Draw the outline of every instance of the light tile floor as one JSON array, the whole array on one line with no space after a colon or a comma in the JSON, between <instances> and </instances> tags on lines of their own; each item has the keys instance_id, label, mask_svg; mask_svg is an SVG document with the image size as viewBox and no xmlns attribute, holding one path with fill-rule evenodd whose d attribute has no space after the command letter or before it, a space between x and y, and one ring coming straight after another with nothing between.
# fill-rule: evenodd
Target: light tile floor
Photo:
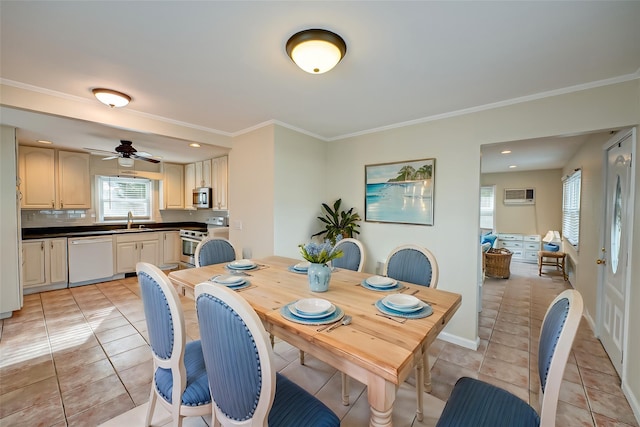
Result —
<instances>
[{"instance_id":1,"label":"light tile floor","mask_svg":"<svg viewBox=\"0 0 640 427\"><path fill-rule=\"evenodd\" d=\"M95 426L102 423L106 426L141 425L150 388L152 363L146 340L146 326L136 278L25 296L25 306L11 318L0 321L0 426ZM509 280L486 279L483 289L483 310L480 316L480 347L475 352L437 339L430 350L433 384L433 392L425 397L425 419L421 424L415 420L415 390L410 381L400 387L393 415L395 426L433 426L456 380L463 375L481 379L503 387L537 407L536 349L541 320L550 301L567 286L558 274L545 274L538 278L536 265L513 263ZM583 320L568 363L560 396L557 426L639 426L620 388L620 382L602 347ZM352 380L350 384L351 406L340 404L340 374L307 354L305 367L298 364L298 350L278 340L275 349L277 366L280 371L322 400L337 413L346 427L368 425L368 408L364 386ZM193 300L182 300L189 339L199 339L199 334ZM211 419L206 417L186 419L185 426L209 426ZM168 422L166 414L158 413L156 426Z\"/></svg>"}]
</instances>

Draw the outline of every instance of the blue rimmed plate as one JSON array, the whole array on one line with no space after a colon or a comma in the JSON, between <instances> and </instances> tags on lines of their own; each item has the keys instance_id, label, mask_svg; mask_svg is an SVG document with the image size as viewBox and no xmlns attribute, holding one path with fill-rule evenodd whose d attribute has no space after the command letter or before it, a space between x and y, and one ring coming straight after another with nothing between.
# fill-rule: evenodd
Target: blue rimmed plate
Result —
<instances>
[{"instance_id":1,"label":"blue rimmed plate","mask_svg":"<svg viewBox=\"0 0 640 427\"><path fill-rule=\"evenodd\" d=\"M386 292L393 291L400 289L403 287L402 283L398 282L396 282L394 286L388 287L384 287L382 288L370 285L366 280L361 281L361 285L365 288L370 290Z\"/></svg>"},{"instance_id":2,"label":"blue rimmed plate","mask_svg":"<svg viewBox=\"0 0 640 427\"><path fill-rule=\"evenodd\" d=\"M408 313L394 310L386 306L382 303L382 298L381 300L376 301L375 306L381 313L392 316L405 318L412 319L418 319L430 316L433 312L431 306L421 301L421 308L413 312Z\"/></svg>"},{"instance_id":3,"label":"blue rimmed plate","mask_svg":"<svg viewBox=\"0 0 640 427\"><path fill-rule=\"evenodd\" d=\"M335 311L331 314L325 317L313 319L304 318L294 314L295 310L296 309L292 306L297 302L293 302L284 306L280 310L281 315L286 319L294 322L307 325L319 325L332 323L337 321L341 319L344 315L344 311L339 307L335 306Z\"/></svg>"},{"instance_id":4,"label":"blue rimmed plate","mask_svg":"<svg viewBox=\"0 0 640 427\"><path fill-rule=\"evenodd\" d=\"M232 261L226 265L227 268L233 270L250 270L254 269L258 267L257 264L250 260L245 259L241 259L241 260Z\"/></svg>"},{"instance_id":5,"label":"blue rimmed plate","mask_svg":"<svg viewBox=\"0 0 640 427\"><path fill-rule=\"evenodd\" d=\"M287 267L288 271L299 274L304 274L306 275L308 271L306 270L296 269L295 266L291 266Z\"/></svg>"},{"instance_id":6,"label":"blue rimmed plate","mask_svg":"<svg viewBox=\"0 0 640 427\"><path fill-rule=\"evenodd\" d=\"M240 285L245 282L244 276L238 276L230 274L228 275L220 275L213 277L210 281L228 286Z\"/></svg>"}]
</instances>

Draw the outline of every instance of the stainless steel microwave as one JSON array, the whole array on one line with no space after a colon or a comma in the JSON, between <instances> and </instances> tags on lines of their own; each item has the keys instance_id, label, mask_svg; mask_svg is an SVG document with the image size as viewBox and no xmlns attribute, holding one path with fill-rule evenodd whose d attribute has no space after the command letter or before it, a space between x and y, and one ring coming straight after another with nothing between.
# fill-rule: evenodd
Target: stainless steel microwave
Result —
<instances>
[{"instance_id":1,"label":"stainless steel microwave","mask_svg":"<svg viewBox=\"0 0 640 427\"><path fill-rule=\"evenodd\" d=\"M212 208L212 187L200 187L193 190L192 203L194 208Z\"/></svg>"}]
</instances>

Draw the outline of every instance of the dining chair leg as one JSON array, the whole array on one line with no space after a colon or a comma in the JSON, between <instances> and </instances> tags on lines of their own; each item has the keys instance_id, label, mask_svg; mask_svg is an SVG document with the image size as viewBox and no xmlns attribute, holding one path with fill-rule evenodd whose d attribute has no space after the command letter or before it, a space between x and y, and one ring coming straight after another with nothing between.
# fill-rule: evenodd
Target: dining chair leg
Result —
<instances>
[{"instance_id":1,"label":"dining chair leg","mask_svg":"<svg viewBox=\"0 0 640 427\"><path fill-rule=\"evenodd\" d=\"M300 349L299 354L300 365L304 365L305 363L305 355L304 351L301 350Z\"/></svg>"},{"instance_id":2,"label":"dining chair leg","mask_svg":"<svg viewBox=\"0 0 640 427\"><path fill-rule=\"evenodd\" d=\"M425 358L421 358L422 360L417 364L416 369L416 390L417 402L416 419L421 422L423 419L423 412L424 374L425 367L423 362Z\"/></svg>"},{"instance_id":3,"label":"dining chair leg","mask_svg":"<svg viewBox=\"0 0 640 427\"><path fill-rule=\"evenodd\" d=\"M147 412L145 422L145 427L150 427L155 410L157 396L154 388L155 386L152 381L150 396L148 404Z\"/></svg>"},{"instance_id":4,"label":"dining chair leg","mask_svg":"<svg viewBox=\"0 0 640 427\"><path fill-rule=\"evenodd\" d=\"M275 338L273 334L270 334L270 343L273 350L275 343Z\"/></svg>"},{"instance_id":5,"label":"dining chair leg","mask_svg":"<svg viewBox=\"0 0 640 427\"><path fill-rule=\"evenodd\" d=\"M342 384L342 402L344 406L348 406L349 404L349 378L346 374L342 372L341 374Z\"/></svg>"}]
</instances>

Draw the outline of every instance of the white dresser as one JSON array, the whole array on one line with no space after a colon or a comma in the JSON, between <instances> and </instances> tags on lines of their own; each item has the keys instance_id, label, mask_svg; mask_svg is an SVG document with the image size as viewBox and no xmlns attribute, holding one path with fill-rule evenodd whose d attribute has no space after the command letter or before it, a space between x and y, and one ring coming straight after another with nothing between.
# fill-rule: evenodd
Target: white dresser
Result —
<instances>
[{"instance_id":1,"label":"white dresser","mask_svg":"<svg viewBox=\"0 0 640 427\"><path fill-rule=\"evenodd\" d=\"M496 245L497 248L505 248L509 250L513 253L512 260L522 262L537 263L537 253L541 248L541 239L540 235L528 235L508 233L498 233Z\"/></svg>"}]
</instances>

